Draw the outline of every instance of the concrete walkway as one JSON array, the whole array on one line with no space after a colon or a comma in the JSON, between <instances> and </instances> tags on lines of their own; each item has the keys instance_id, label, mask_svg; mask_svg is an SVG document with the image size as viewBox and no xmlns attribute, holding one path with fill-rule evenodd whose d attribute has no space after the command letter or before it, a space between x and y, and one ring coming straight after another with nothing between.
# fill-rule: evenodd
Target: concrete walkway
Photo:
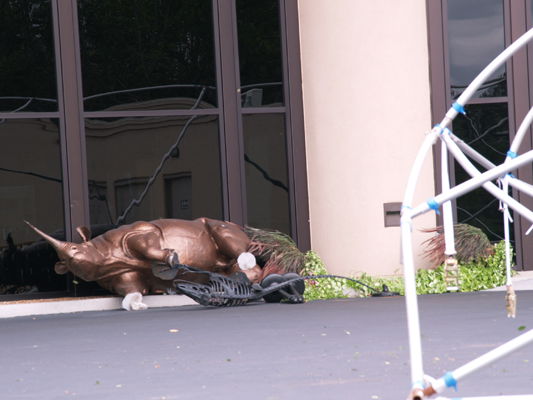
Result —
<instances>
[{"instance_id":1,"label":"concrete walkway","mask_svg":"<svg viewBox=\"0 0 533 400\"><path fill-rule=\"evenodd\" d=\"M72 298L20 301L0 302L0 318L9 318L21 316L57 314L91 311L118 310L123 309L121 305L123 298L115 296L106 296L102 297ZM198 304L188 297L183 295L153 295L153 296L143 296L143 302L151 308L158 307L171 307Z\"/></svg>"},{"instance_id":2,"label":"concrete walkway","mask_svg":"<svg viewBox=\"0 0 533 400\"><path fill-rule=\"evenodd\" d=\"M315 301L297 305L277 304L255 304L230 308L206 308L199 305L159 308L136 312L117 310L9 318L0 321L0 382L2 399L167 400L171 399L294 400L354 399L358 400L405 399L410 386L408 347L404 297ZM425 369L428 374L438 377L533 327L533 291L521 291L518 295L518 314L516 319L506 319L503 293L487 292L419 296ZM459 392L444 393L450 397L471 395L524 394L533 392L533 345L528 346L459 383Z\"/></svg>"},{"instance_id":3,"label":"concrete walkway","mask_svg":"<svg viewBox=\"0 0 533 400\"><path fill-rule=\"evenodd\" d=\"M109 296L110 297L54 299L32 301L16 302L0 302L0 319L21 316L55 314L89 311L120 310L122 298ZM197 304L192 300L185 296L144 296L144 302L150 307L171 307ZM533 271L522 271L513 277L513 288L518 291L525 290L533 290ZM501 286L487 291L505 291L507 286Z\"/></svg>"}]
</instances>

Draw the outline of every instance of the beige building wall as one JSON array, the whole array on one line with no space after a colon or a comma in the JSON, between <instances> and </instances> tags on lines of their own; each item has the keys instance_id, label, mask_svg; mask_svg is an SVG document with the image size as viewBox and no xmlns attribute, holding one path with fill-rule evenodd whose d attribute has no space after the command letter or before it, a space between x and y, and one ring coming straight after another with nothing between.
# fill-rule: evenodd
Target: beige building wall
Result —
<instances>
[{"instance_id":1,"label":"beige building wall","mask_svg":"<svg viewBox=\"0 0 533 400\"><path fill-rule=\"evenodd\" d=\"M426 131L431 128L427 33L425 2L416 0L397 1L383 0L366 1L342 0L299 0L301 53L312 247L324 260L330 272L354 275L364 272L377 276L398 274L402 272L400 261L400 229L395 227L384 228L383 202L402 202L409 171ZM417 266L424 266L420 243L430 236L419 232L419 228L429 228L435 226L435 215L430 213L416 219L414 225L415 257ZM434 195L432 159L430 154L419 181L415 202L421 202Z\"/></svg>"}]
</instances>

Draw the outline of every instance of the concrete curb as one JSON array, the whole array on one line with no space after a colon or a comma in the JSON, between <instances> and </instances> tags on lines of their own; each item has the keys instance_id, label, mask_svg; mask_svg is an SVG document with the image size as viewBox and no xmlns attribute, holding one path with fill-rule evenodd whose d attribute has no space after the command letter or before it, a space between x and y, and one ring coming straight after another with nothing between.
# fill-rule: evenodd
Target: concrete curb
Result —
<instances>
[{"instance_id":1,"label":"concrete curb","mask_svg":"<svg viewBox=\"0 0 533 400\"><path fill-rule=\"evenodd\" d=\"M10 302L0 303L0 319L5 318L10 318L22 316L41 315L71 313L89 311L115 310L122 309L121 304L123 297L101 297L103 298L60 299L42 300L18 302ZM198 304L188 297L183 295L153 295L151 296L143 296L143 302L151 308L162 307L172 307Z\"/></svg>"},{"instance_id":2,"label":"concrete curb","mask_svg":"<svg viewBox=\"0 0 533 400\"><path fill-rule=\"evenodd\" d=\"M512 279L512 285L515 291L528 290L533 290L533 271L519 271ZM488 291L507 291L506 285L498 287L491 289L486 290Z\"/></svg>"},{"instance_id":3,"label":"concrete curb","mask_svg":"<svg viewBox=\"0 0 533 400\"><path fill-rule=\"evenodd\" d=\"M23 316L57 314L90 311L119 310L121 308L122 297L102 297L98 298L78 298L39 300L32 300L20 302L8 302L0 303L0 319L5 318L10 318ZM143 296L143 302L151 308L164 307L172 307L188 305L194 305L198 304L188 297L183 295L152 295L150 296ZM520 271L513 279L513 287L516 291L527 290L533 290L533 271ZM488 291L505 291L507 287L503 286L496 288L486 290Z\"/></svg>"}]
</instances>

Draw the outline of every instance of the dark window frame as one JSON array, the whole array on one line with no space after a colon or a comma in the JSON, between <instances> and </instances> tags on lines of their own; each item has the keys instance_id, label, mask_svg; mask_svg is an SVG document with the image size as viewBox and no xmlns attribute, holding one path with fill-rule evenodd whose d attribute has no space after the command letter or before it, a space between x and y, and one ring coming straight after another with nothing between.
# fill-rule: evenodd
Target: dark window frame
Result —
<instances>
[{"instance_id":1,"label":"dark window frame","mask_svg":"<svg viewBox=\"0 0 533 400\"><path fill-rule=\"evenodd\" d=\"M447 0L426 0L429 59L430 63L429 76L431 91L431 106L432 124L439 123L450 106L452 102L448 89L449 83L448 49L447 38ZM507 62L507 97L482 98L472 99L468 104L482 104L507 102L509 111L509 129L510 141L514 136L517 128L529 110L533 95L533 72L528 72L528 63L533 66L533 44L529 43L526 49L515 54L511 60ZM504 24L505 46L509 45L526 31L528 25L532 25L529 0L503 0L504 10ZM520 217L516 217L514 222L516 262L519 269L533 269L533 238L525 236L525 232L532 224ZM442 189L441 182L440 147L435 146L433 152L435 190L438 194ZM528 182L533 182L533 168L527 166L519 169L517 173L520 178ZM533 208L533 199L519 192L512 195L529 208ZM523 148L532 148L533 136L531 129L524 141ZM442 218L437 215L437 224L442 224Z\"/></svg>"},{"instance_id":2,"label":"dark window frame","mask_svg":"<svg viewBox=\"0 0 533 400\"><path fill-rule=\"evenodd\" d=\"M167 115L217 115L220 120L220 142L224 144L221 153L224 218L240 224L247 224L242 128L242 114L267 113L284 113L286 118L291 228L291 234L302 250L310 249L310 239L303 110L297 0L280 0L280 24L281 30L285 105L280 107L241 108L239 85L238 49L235 0L213 0L213 9L217 87L219 106L213 109L191 110L117 111L83 111L83 99L81 81L80 54L77 24L77 9L75 0L70 0L71 9L66 11L72 13L75 38L73 51L77 66L78 96L77 102L78 108L80 132L83 132L83 122L84 118L121 117ZM88 205L84 204L87 198L88 188L83 187L72 193L83 210L73 209L73 221L82 221L89 224ZM85 144L82 134L70 140L77 141L82 154L78 159L83 162L80 168L86 183L85 156ZM71 52L67 59L72 60Z\"/></svg>"},{"instance_id":3,"label":"dark window frame","mask_svg":"<svg viewBox=\"0 0 533 400\"><path fill-rule=\"evenodd\" d=\"M302 251L310 249L310 233L306 165L302 91L297 0L280 0L280 21L283 57L284 107L241 108L238 73L238 51L235 0L212 0L218 104L218 108L195 110L113 111L84 111L78 24L77 0L51 0L53 17L58 103L58 110L53 112L20 112L14 113L0 112L0 118L57 118L60 122L61 159L63 174L65 232L67 241L81 241L75 227L90 225L89 208L89 188L86 161L86 148L84 132L84 121L89 118L200 115L216 115L219 119L219 138L221 145L221 163L223 210L225 219L246 225L246 209L243 141L242 134L242 115L257 113L283 113L285 117L288 158L289 193L291 228L291 234ZM72 279L67 278L67 292L76 295L77 291Z\"/></svg>"}]
</instances>

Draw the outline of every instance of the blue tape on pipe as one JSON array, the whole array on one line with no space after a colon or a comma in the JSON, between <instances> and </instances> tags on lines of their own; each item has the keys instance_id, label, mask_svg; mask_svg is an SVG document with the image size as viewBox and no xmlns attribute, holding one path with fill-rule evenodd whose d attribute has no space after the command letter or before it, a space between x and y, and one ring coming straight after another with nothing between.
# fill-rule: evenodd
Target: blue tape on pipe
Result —
<instances>
[{"instance_id":1,"label":"blue tape on pipe","mask_svg":"<svg viewBox=\"0 0 533 400\"><path fill-rule=\"evenodd\" d=\"M466 110L465 112L464 106L456 102L455 101L452 105L452 108L456 110L458 112L464 115L466 115Z\"/></svg>"},{"instance_id":2,"label":"blue tape on pipe","mask_svg":"<svg viewBox=\"0 0 533 400\"><path fill-rule=\"evenodd\" d=\"M513 151L509 150L507 153L507 156L511 158L515 158L517 157L517 153Z\"/></svg>"},{"instance_id":3,"label":"blue tape on pipe","mask_svg":"<svg viewBox=\"0 0 533 400\"><path fill-rule=\"evenodd\" d=\"M439 129L439 132L438 132L441 136L444 133L448 134L452 132L448 129L449 128L443 127L439 124L437 124L433 127Z\"/></svg>"},{"instance_id":4,"label":"blue tape on pipe","mask_svg":"<svg viewBox=\"0 0 533 400\"><path fill-rule=\"evenodd\" d=\"M443 377L443 379L447 387L453 387L457 392L457 381L454 377L452 372L447 372Z\"/></svg>"},{"instance_id":5,"label":"blue tape on pipe","mask_svg":"<svg viewBox=\"0 0 533 400\"><path fill-rule=\"evenodd\" d=\"M431 199L427 201L427 205L428 205L430 209L434 210L437 214L440 214L439 211L440 204L433 199Z\"/></svg>"},{"instance_id":6,"label":"blue tape on pipe","mask_svg":"<svg viewBox=\"0 0 533 400\"><path fill-rule=\"evenodd\" d=\"M414 388L419 388L423 389L427 386L426 385L424 381L415 381L412 386Z\"/></svg>"}]
</instances>

